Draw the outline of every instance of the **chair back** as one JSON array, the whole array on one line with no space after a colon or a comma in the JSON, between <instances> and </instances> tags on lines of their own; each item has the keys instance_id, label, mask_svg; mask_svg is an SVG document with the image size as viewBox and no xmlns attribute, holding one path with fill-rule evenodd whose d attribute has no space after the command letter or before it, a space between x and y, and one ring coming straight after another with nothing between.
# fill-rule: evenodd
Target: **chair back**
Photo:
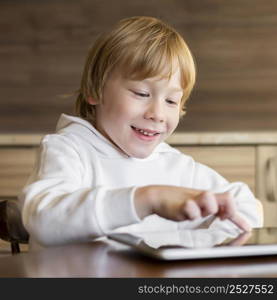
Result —
<instances>
[{"instance_id":1,"label":"chair back","mask_svg":"<svg viewBox=\"0 0 277 300\"><path fill-rule=\"evenodd\" d=\"M0 239L7 241L11 243L11 248L12 254L20 253L19 243L26 244L29 242L29 235L23 225L22 220L21 212L18 201L14 199L10 199L6 200L0 200Z\"/></svg>"}]
</instances>

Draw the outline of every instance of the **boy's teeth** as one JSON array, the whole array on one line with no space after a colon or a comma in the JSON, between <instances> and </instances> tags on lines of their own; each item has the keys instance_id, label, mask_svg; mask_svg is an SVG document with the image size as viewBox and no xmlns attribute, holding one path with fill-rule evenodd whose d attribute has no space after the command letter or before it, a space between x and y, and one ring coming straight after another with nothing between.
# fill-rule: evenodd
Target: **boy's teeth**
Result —
<instances>
[{"instance_id":1,"label":"boy's teeth","mask_svg":"<svg viewBox=\"0 0 277 300\"><path fill-rule=\"evenodd\" d=\"M134 129L141 133L147 136L153 136L156 134L154 133L149 133L145 131L144 131L141 129L136 128Z\"/></svg>"}]
</instances>

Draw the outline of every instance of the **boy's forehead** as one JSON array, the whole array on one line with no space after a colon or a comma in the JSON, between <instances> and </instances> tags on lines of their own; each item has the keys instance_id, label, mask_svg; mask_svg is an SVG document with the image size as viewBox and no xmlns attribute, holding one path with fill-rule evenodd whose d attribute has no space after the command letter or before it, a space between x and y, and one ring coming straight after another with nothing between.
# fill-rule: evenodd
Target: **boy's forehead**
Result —
<instances>
[{"instance_id":1,"label":"boy's forehead","mask_svg":"<svg viewBox=\"0 0 277 300\"><path fill-rule=\"evenodd\" d=\"M172 91L181 92L183 91L183 89L181 85L181 78L179 70L177 70L169 76L167 74L154 76L155 77L139 78L135 78L129 77L128 79L125 75L125 79L136 82L139 82L147 84L159 83L168 85Z\"/></svg>"},{"instance_id":2,"label":"boy's forehead","mask_svg":"<svg viewBox=\"0 0 277 300\"><path fill-rule=\"evenodd\" d=\"M157 70L157 72L152 72L153 76L145 76L145 71L142 67L142 69L128 69L128 67L118 66L115 67L112 71L112 76L120 77L124 79L135 81L151 82L156 81L167 81L169 82L174 81L178 81L177 85L181 84L181 72L179 64L175 63L170 67L164 67L162 71Z\"/></svg>"}]
</instances>

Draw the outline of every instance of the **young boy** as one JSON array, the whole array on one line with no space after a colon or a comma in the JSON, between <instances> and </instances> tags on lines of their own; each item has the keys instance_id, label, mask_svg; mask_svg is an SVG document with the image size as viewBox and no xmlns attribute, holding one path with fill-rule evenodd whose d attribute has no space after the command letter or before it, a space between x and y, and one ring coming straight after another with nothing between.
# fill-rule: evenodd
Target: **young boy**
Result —
<instances>
[{"instance_id":1,"label":"young boy","mask_svg":"<svg viewBox=\"0 0 277 300\"><path fill-rule=\"evenodd\" d=\"M195 67L191 53L183 39L174 29L157 19L149 17L132 17L121 21L108 33L100 37L90 51L85 66L76 106L78 117L62 115L57 125L56 133L45 136L41 143L40 154L36 167L20 197L23 205L23 221L33 241L42 245L51 245L93 239L104 235L113 230L120 229L137 231L142 230L185 228L195 228L206 226L237 226L244 231L262 225L262 207L244 183L229 183L213 170L195 161L163 142L175 129L184 110L186 101L189 96L195 81Z\"/></svg>"}]
</instances>

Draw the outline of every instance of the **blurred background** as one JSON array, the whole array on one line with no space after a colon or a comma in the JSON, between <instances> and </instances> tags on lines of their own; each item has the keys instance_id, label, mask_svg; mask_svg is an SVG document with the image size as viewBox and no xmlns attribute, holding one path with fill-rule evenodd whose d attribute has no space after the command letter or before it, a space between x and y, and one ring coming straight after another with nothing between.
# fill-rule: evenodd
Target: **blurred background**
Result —
<instances>
[{"instance_id":1,"label":"blurred background","mask_svg":"<svg viewBox=\"0 0 277 300\"><path fill-rule=\"evenodd\" d=\"M78 89L85 58L89 48L99 33L107 29L122 18L138 15L154 16L162 19L177 29L187 42L195 58L198 70L197 83L188 103L187 114L178 127L178 131L186 132L201 131L264 131L277 129L277 83L277 2L273 0L235 0L231 1L213 0L149 0L145 1L137 0L130 1L124 0L111 1L107 0L0 0L0 11L0 133L42 133L53 132L60 113L74 114L75 97L64 98L59 95L71 93Z\"/></svg>"}]
</instances>

